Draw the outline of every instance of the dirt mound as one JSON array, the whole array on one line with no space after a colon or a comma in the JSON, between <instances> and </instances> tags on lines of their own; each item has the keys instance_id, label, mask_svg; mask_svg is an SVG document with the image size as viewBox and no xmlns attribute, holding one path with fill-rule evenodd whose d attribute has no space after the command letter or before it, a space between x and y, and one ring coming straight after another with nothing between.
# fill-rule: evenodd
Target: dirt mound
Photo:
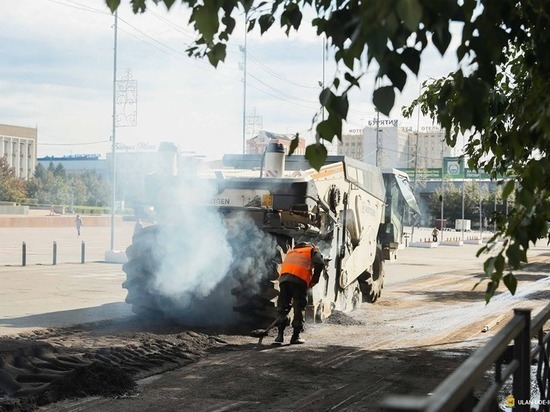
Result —
<instances>
[{"instance_id":1,"label":"dirt mound","mask_svg":"<svg viewBox=\"0 0 550 412\"><path fill-rule=\"evenodd\" d=\"M326 323L347 326L354 326L364 324L360 321L343 312L334 310L331 314L325 321Z\"/></svg>"},{"instance_id":2,"label":"dirt mound","mask_svg":"<svg viewBox=\"0 0 550 412\"><path fill-rule=\"evenodd\" d=\"M91 396L118 397L136 391L136 380L177 368L196 361L205 355L207 350L224 345L224 341L217 337L184 329L170 324L145 327L138 331L134 323L122 324L105 323L99 324L81 325L69 328L50 329L13 338L0 338L0 411L33 411L36 407L64 399Z\"/></svg>"},{"instance_id":3,"label":"dirt mound","mask_svg":"<svg viewBox=\"0 0 550 412\"><path fill-rule=\"evenodd\" d=\"M37 405L43 405L69 398L78 398L88 396L98 396L113 397L128 394L135 391L137 387L135 382L130 375L118 368L108 365L97 363L92 364L76 368L66 375L50 384L45 391L36 397L36 401Z\"/></svg>"}]
</instances>

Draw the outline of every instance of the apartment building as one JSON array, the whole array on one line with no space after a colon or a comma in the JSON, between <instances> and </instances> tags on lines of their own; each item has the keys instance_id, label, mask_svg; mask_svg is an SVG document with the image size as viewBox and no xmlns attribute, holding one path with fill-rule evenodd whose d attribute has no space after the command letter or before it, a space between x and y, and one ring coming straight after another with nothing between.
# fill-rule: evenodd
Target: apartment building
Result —
<instances>
[{"instance_id":1,"label":"apartment building","mask_svg":"<svg viewBox=\"0 0 550 412\"><path fill-rule=\"evenodd\" d=\"M338 145L338 154L347 156L384 168L440 168L444 157L454 156L454 150L444 142L444 131L437 129L422 129L417 133L408 128L402 128L397 126L395 121L388 126L382 125L378 127L367 127L363 129L355 130L350 134L344 134Z\"/></svg>"}]
</instances>

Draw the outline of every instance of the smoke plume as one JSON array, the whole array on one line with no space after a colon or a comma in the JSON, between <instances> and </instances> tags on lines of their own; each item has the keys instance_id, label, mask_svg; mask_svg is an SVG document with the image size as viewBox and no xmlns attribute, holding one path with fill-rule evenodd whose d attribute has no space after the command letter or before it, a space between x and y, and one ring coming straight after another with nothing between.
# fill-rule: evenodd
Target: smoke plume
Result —
<instances>
[{"instance_id":1,"label":"smoke plume","mask_svg":"<svg viewBox=\"0 0 550 412\"><path fill-rule=\"evenodd\" d=\"M258 292L261 281L273 267L272 261L276 250L276 241L263 231L245 214L239 212L224 217L215 206L211 206L211 200L215 193L215 188L202 182L187 182L178 189L177 194L172 194L175 203L169 210L165 210L157 232L153 249L156 263L149 286L149 291L152 296L156 296L156 303L165 314L187 324L202 325L222 323L226 324L237 320L237 314L232 310L236 302L232 289L244 290L248 293Z\"/></svg>"}]
</instances>

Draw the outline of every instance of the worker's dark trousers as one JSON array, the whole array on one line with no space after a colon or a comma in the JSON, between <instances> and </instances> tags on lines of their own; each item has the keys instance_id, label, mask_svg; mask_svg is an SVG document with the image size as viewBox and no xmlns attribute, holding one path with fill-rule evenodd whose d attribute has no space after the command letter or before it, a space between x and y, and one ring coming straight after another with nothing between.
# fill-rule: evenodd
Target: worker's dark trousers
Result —
<instances>
[{"instance_id":1,"label":"worker's dark trousers","mask_svg":"<svg viewBox=\"0 0 550 412\"><path fill-rule=\"evenodd\" d=\"M278 297L277 307L278 311L278 325L288 325L288 315L291 309L294 309L294 314L292 322L292 327L295 332L299 332L303 331L304 320L303 313L307 304L307 287L305 283L298 283L287 281L279 283L280 293Z\"/></svg>"}]
</instances>

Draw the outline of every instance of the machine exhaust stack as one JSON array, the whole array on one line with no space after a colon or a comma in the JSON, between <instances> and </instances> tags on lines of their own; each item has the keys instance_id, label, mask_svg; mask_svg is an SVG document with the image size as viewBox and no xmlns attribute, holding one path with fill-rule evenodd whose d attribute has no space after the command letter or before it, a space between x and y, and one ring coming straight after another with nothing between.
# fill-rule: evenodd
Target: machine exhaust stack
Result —
<instances>
[{"instance_id":1,"label":"machine exhaust stack","mask_svg":"<svg viewBox=\"0 0 550 412\"><path fill-rule=\"evenodd\" d=\"M277 177L283 177L285 168L285 153L284 146L280 143L269 143L266 149L265 156L264 177L272 178Z\"/></svg>"}]
</instances>

